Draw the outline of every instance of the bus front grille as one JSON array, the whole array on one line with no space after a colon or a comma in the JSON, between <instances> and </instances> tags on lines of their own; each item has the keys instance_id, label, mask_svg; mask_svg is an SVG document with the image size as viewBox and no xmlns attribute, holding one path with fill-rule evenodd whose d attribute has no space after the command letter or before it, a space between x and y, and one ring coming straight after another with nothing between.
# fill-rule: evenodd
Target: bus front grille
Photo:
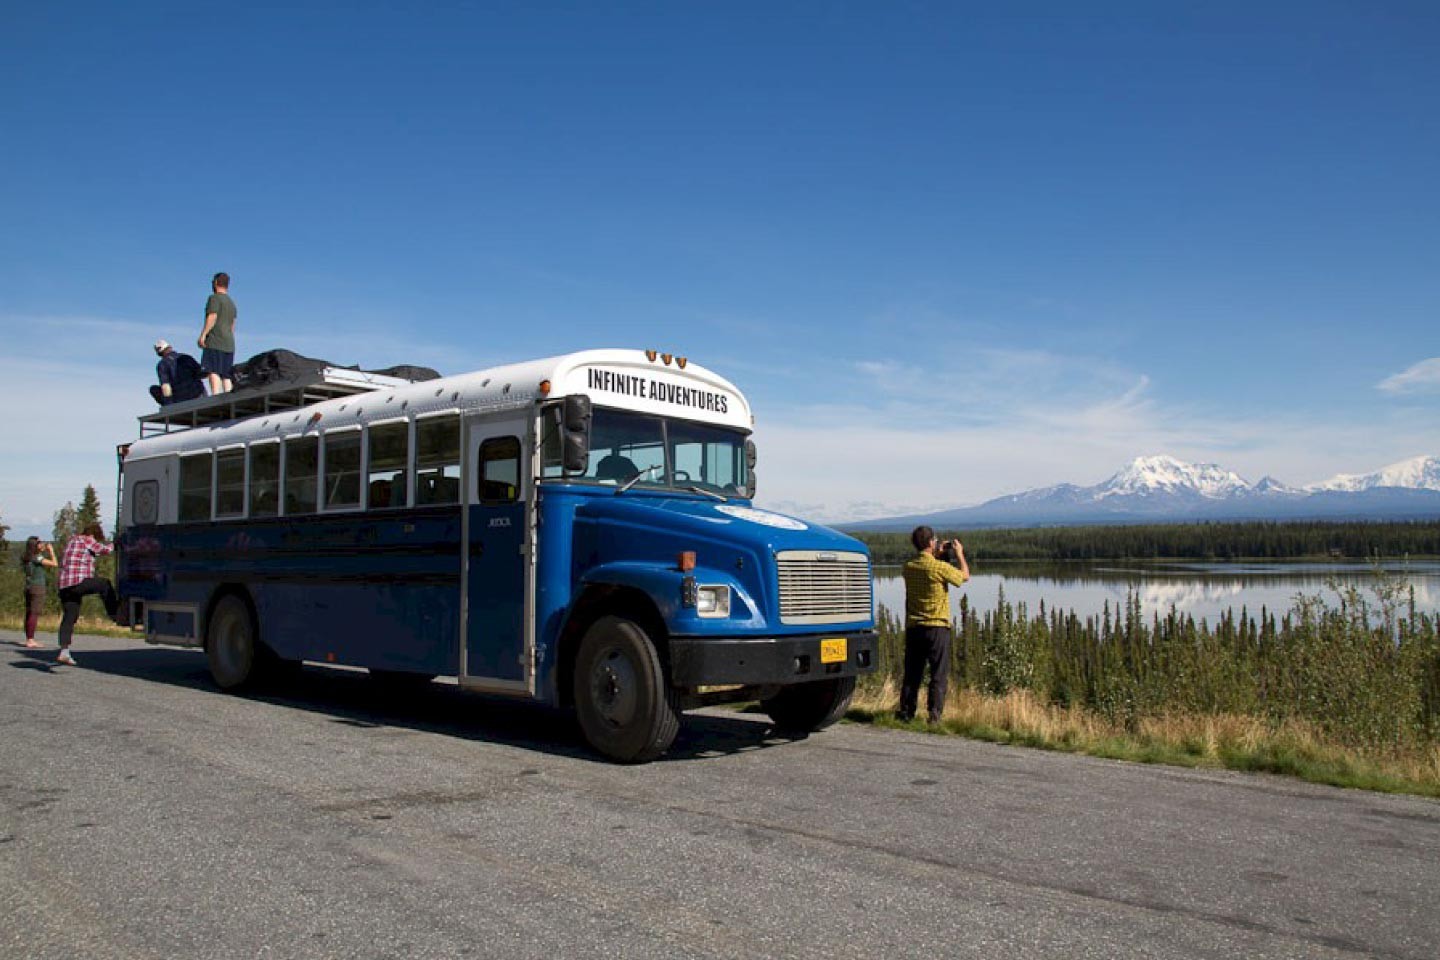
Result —
<instances>
[{"instance_id":1,"label":"bus front grille","mask_svg":"<svg viewBox=\"0 0 1440 960\"><path fill-rule=\"evenodd\" d=\"M873 582L867 555L857 552L795 550L776 553L781 622L785 624L821 624L851 622L871 619Z\"/></svg>"}]
</instances>

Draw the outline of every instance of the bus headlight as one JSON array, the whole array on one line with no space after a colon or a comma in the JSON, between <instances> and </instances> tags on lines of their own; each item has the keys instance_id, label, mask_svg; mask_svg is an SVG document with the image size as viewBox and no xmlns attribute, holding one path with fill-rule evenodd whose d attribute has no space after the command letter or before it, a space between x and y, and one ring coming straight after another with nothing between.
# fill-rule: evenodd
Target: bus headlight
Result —
<instances>
[{"instance_id":1,"label":"bus headlight","mask_svg":"<svg viewBox=\"0 0 1440 960\"><path fill-rule=\"evenodd\" d=\"M725 585L700 585L697 590L696 601L696 610L699 617L706 618L715 618L728 617L730 613L731 601L730 588Z\"/></svg>"}]
</instances>

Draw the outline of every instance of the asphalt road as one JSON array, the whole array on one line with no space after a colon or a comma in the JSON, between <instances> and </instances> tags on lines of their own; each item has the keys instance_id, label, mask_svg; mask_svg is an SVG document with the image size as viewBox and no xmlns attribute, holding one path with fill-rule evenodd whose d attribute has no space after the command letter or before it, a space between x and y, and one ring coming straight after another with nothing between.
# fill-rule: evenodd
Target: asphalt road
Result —
<instances>
[{"instance_id":1,"label":"asphalt road","mask_svg":"<svg viewBox=\"0 0 1440 960\"><path fill-rule=\"evenodd\" d=\"M1149 767L844 725L800 741L773 738L762 720L714 710L691 718L668 758L642 767L611 766L588 753L564 717L433 686L420 698L385 700L363 675L309 667L298 685L248 698L213 690L201 654L93 637L76 641L80 668L53 667L53 648L36 655L0 632L0 957L9 958L643 957L1379 957L1431 959L1440 954L1440 803L1297 784L1270 777Z\"/></svg>"}]
</instances>

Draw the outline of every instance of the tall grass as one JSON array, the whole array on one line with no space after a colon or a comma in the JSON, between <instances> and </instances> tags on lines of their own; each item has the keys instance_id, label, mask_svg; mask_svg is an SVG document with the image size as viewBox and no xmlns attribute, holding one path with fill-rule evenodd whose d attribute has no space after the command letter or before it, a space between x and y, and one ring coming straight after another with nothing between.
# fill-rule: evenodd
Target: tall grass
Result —
<instances>
[{"instance_id":1,"label":"tall grass","mask_svg":"<svg viewBox=\"0 0 1440 960\"><path fill-rule=\"evenodd\" d=\"M1287 613L1228 611L1212 625L1172 609L1146 617L1137 597L1087 618L1042 606L1033 613L1000 597L994 609L978 614L962 599L952 662L952 695L942 727L987 739L1118 756L1298 773L1325 782L1440 793L1440 627L1436 617L1416 610L1412 591L1396 578L1381 576L1368 596L1351 587L1332 587L1334 597L1298 596ZM857 719L882 719L894 709L903 659L903 624L883 606L879 617L881 669L862 681L855 703Z\"/></svg>"}]
</instances>

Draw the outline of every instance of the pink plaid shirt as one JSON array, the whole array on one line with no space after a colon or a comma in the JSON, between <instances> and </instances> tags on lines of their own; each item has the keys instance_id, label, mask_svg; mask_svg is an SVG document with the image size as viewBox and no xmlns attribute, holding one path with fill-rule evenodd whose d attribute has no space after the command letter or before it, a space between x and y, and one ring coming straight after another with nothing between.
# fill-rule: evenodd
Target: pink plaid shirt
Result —
<instances>
[{"instance_id":1,"label":"pink plaid shirt","mask_svg":"<svg viewBox=\"0 0 1440 960\"><path fill-rule=\"evenodd\" d=\"M93 576L95 568L95 558L113 551L113 544L101 542L87 535L81 534L71 538L67 544L62 557L58 586L62 589L76 585Z\"/></svg>"}]
</instances>

